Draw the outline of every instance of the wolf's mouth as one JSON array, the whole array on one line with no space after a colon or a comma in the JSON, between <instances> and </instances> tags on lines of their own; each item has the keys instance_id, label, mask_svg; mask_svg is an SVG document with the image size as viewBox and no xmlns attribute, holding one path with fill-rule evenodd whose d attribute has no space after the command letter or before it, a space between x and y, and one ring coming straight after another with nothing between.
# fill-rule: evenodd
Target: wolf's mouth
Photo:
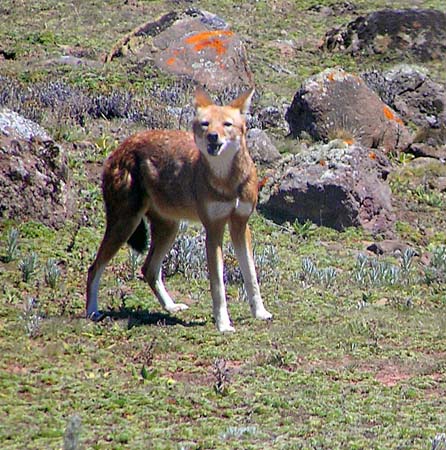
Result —
<instances>
[{"instance_id":1,"label":"wolf's mouth","mask_svg":"<svg viewBox=\"0 0 446 450\"><path fill-rule=\"evenodd\" d=\"M208 143L207 150L209 155L213 156L217 156L219 153L222 146L222 145L223 144L215 142L217 143Z\"/></svg>"}]
</instances>

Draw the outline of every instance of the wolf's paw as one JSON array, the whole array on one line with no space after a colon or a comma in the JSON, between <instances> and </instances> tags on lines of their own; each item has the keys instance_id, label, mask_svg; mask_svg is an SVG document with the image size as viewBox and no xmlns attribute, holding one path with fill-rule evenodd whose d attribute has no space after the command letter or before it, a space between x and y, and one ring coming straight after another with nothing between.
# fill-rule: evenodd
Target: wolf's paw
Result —
<instances>
[{"instance_id":1,"label":"wolf's paw","mask_svg":"<svg viewBox=\"0 0 446 450\"><path fill-rule=\"evenodd\" d=\"M166 306L165 309L170 313L175 313L186 310L189 308L188 305L180 303L176 303L169 306Z\"/></svg>"},{"instance_id":2,"label":"wolf's paw","mask_svg":"<svg viewBox=\"0 0 446 450\"><path fill-rule=\"evenodd\" d=\"M253 314L254 318L262 320L271 320L272 318L273 317L271 313L270 313L265 309L263 309L259 311L254 311Z\"/></svg>"},{"instance_id":3,"label":"wolf's paw","mask_svg":"<svg viewBox=\"0 0 446 450\"><path fill-rule=\"evenodd\" d=\"M102 321L105 317L106 316L102 313L97 311L94 311L90 313L87 313L86 318L94 322L98 322Z\"/></svg>"},{"instance_id":4,"label":"wolf's paw","mask_svg":"<svg viewBox=\"0 0 446 450\"><path fill-rule=\"evenodd\" d=\"M217 323L217 328L219 332L224 333L233 333L235 332L235 328L229 324L222 324L218 325Z\"/></svg>"}]
</instances>

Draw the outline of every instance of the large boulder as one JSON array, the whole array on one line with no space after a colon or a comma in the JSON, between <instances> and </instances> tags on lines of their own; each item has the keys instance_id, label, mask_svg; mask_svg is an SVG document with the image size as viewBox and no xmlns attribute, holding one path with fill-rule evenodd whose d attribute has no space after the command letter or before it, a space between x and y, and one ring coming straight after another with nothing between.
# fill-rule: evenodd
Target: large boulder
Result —
<instances>
[{"instance_id":1,"label":"large boulder","mask_svg":"<svg viewBox=\"0 0 446 450\"><path fill-rule=\"evenodd\" d=\"M398 59L410 57L422 62L430 60L442 60L446 53L446 14L440 11L431 9L407 9L397 10L387 9L374 12L366 16L361 16L343 27L332 30L327 33L323 47L330 51L343 51L356 56L369 56L377 54L382 55L387 59Z\"/></svg>"},{"instance_id":2,"label":"large boulder","mask_svg":"<svg viewBox=\"0 0 446 450\"><path fill-rule=\"evenodd\" d=\"M24 118L12 111L5 108L0 110L0 218L9 218L21 221L36 220L53 227L58 228L63 225L66 219L72 215L72 200L68 182L68 170L63 149L55 143L44 129L37 124Z\"/></svg>"},{"instance_id":3,"label":"large boulder","mask_svg":"<svg viewBox=\"0 0 446 450\"><path fill-rule=\"evenodd\" d=\"M445 85L433 81L426 72L415 66L403 65L384 72L375 70L362 74L366 84L376 92L386 104L393 108L406 123L410 122L419 127L427 127L438 128L446 125L446 89Z\"/></svg>"},{"instance_id":4,"label":"large boulder","mask_svg":"<svg viewBox=\"0 0 446 450\"><path fill-rule=\"evenodd\" d=\"M346 145L341 139L325 144L321 144L302 149L300 153L284 160L280 168L271 172L261 191L259 207L263 213L277 222L294 221L304 222L308 220L316 224L342 230L348 227L361 227L375 234L391 236L395 218L392 209L390 188L385 180L389 172L389 162L381 151L372 151L358 144Z\"/></svg>"},{"instance_id":5,"label":"large boulder","mask_svg":"<svg viewBox=\"0 0 446 450\"><path fill-rule=\"evenodd\" d=\"M124 37L114 47L104 58L106 62L117 56L126 55L131 55L142 61L148 61L164 71L177 76L191 79L212 90L221 91L230 87L252 85L252 75L249 69L244 45L238 35L219 17L211 13L195 9L191 9L181 13L171 12L154 21L140 26Z\"/></svg>"},{"instance_id":6,"label":"large boulder","mask_svg":"<svg viewBox=\"0 0 446 450\"><path fill-rule=\"evenodd\" d=\"M382 148L387 151L400 150L407 148L411 141L411 137L401 118L390 107L386 105L374 91L367 86L361 77L346 72L338 68L326 70L306 80L296 94L286 114L286 118L289 123L291 132L294 137L303 137L309 134L313 139L327 141L340 137L358 141L367 148Z\"/></svg>"}]
</instances>

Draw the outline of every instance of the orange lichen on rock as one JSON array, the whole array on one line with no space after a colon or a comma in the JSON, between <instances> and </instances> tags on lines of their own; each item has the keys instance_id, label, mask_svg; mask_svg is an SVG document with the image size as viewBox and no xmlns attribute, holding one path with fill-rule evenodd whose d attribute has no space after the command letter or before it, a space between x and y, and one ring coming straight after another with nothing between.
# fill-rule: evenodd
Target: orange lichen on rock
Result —
<instances>
[{"instance_id":1,"label":"orange lichen on rock","mask_svg":"<svg viewBox=\"0 0 446 450\"><path fill-rule=\"evenodd\" d=\"M217 55L221 55L226 53L227 48L223 38L227 37L232 36L234 32L227 30L217 30L211 31L201 32L193 35L185 39L185 42L190 45L193 45L195 51L199 52L204 49L210 48L214 49Z\"/></svg>"},{"instance_id":2,"label":"orange lichen on rock","mask_svg":"<svg viewBox=\"0 0 446 450\"><path fill-rule=\"evenodd\" d=\"M384 114L385 117L389 120L395 121L396 122L401 125L403 125L403 121L395 115L392 111L388 106L384 106L383 110Z\"/></svg>"},{"instance_id":3,"label":"orange lichen on rock","mask_svg":"<svg viewBox=\"0 0 446 450\"><path fill-rule=\"evenodd\" d=\"M347 138L342 141L347 145L349 145L349 146L354 144L354 139L352 138Z\"/></svg>"},{"instance_id":4,"label":"orange lichen on rock","mask_svg":"<svg viewBox=\"0 0 446 450\"><path fill-rule=\"evenodd\" d=\"M377 156L375 152L371 151L370 151L368 155L369 158L373 160L376 160Z\"/></svg>"}]
</instances>

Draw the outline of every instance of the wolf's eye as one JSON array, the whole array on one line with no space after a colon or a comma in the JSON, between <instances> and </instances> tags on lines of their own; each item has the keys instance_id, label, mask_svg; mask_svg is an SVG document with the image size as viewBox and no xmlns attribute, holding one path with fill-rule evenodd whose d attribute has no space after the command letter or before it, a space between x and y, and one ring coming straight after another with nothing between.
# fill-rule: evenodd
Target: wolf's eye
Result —
<instances>
[{"instance_id":1,"label":"wolf's eye","mask_svg":"<svg viewBox=\"0 0 446 450\"><path fill-rule=\"evenodd\" d=\"M209 122L207 121L203 121L199 124L204 128L205 128L209 126Z\"/></svg>"},{"instance_id":2,"label":"wolf's eye","mask_svg":"<svg viewBox=\"0 0 446 450\"><path fill-rule=\"evenodd\" d=\"M225 123L224 121L224 126L230 128L228 127L232 127L233 123L228 121L226 121Z\"/></svg>"}]
</instances>

